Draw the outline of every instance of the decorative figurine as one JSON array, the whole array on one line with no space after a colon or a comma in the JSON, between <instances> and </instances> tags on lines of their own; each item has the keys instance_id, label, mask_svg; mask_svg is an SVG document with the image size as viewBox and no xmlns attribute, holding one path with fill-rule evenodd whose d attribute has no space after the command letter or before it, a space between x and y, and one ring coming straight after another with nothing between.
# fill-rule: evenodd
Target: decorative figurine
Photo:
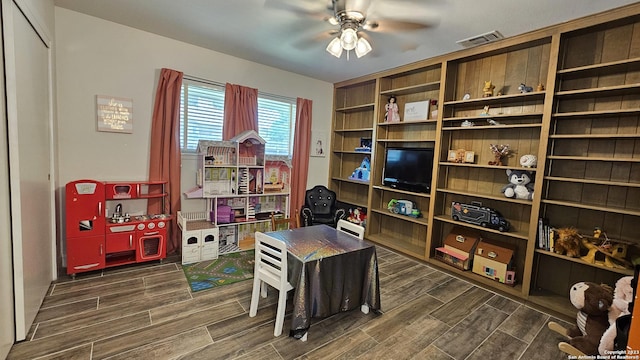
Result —
<instances>
[{"instance_id":1,"label":"decorative figurine","mask_svg":"<svg viewBox=\"0 0 640 360\"><path fill-rule=\"evenodd\" d=\"M463 100L470 100L471 97L469 93L465 93L462 99Z\"/></svg>"},{"instance_id":2,"label":"decorative figurine","mask_svg":"<svg viewBox=\"0 0 640 360\"><path fill-rule=\"evenodd\" d=\"M471 121L467 120L465 120L461 123L461 127L470 127L475 126L475 123Z\"/></svg>"},{"instance_id":3,"label":"decorative figurine","mask_svg":"<svg viewBox=\"0 0 640 360\"><path fill-rule=\"evenodd\" d=\"M537 164L537 156L532 154L526 154L520 157L520 164L522 167L529 168L535 168Z\"/></svg>"},{"instance_id":4,"label":"decorative figurine","mask_svg":"<svg viewBox=\"0 0 640 360\"><path fill-rule=\"evenodd\" d=\"M533 91L533 88L530 86L528 86L523 83L522 83L518 86L518 90L522 93L528 93Z\"/></svg>"},{"instance_id":5,"label":"decorative figurine","mask_svg":"<svg viewBox=\"0 0 640 360\"><path fill-rule=\"evenodd\" d=\"M489 105L485 105L483 109L480 114L482 116L488 116L489 114Z\"/></svg>"},{"instance_id":6,"label":"decorative figurine","mask_svg":"<svg viewBox=\"0 0 640 360\"><path fill-rule=\"evenodd\" d=\"M509 145L508 144L504 145L500 145L490 144L490 148L492 152L494 155L494 161L489 161L488 163L489 165L493 165L502 166L503 164L501 160L502 160L502 158L508 155L510 151Z\"/></svg>"},{"instance_id":7,"label":"decorative figurine","mask_svg":"<svg viewBox=\"0 0 640 360\"><path fill-rule=\"evenodd\" d=\"M485 81L485 84L483 90L483 97L492 97L493 95L493 91L495 88L491 81Z\"/></svg>"},{"instance_id":8,"label":"decorative figurine","mask_svg":"<svg viewBox=\"0 0 640 360\"><path fill-rule=\"evenodd\" d=\"M398 106L396 102L396 97L392 95L389 99L387 104L385 106L385 122L401 122L400 118Z\"/></svg>"},{"instance_id":9,"label":"decorative figurine","mask_svg":"<svg viewBox=\"0 0 640 360\"><path fill-rule=\"evenodd\" d=\"M543 84L541 83L539 83L536 88L536 91L544 91L545 89Z\"/></svg>"},{"instance_id":10,"label":"decorative figurine","mask_svg":"<svg viewBox=\"0 0 640 360\"><path fill-rule=\"evenodd\" d=\"M487 119L487 122L491 125L503 125L497 121L496 121L492 119Z\"/></svg>"}]
</instances>

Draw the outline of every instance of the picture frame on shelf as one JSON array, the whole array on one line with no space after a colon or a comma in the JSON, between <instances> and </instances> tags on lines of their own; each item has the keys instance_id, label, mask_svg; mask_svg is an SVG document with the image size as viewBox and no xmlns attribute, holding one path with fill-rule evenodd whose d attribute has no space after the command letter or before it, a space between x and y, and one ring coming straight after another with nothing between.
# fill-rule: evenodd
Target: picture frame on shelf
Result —
<instances>
[{"instance_id":1,"label":"picture frame on shelf","mask_svg":"<svg viewBox=\"0 0 640 360\"><path fill-rule=\"evenodd\" d=\"M412 102L406 103L404 107L404 116L403 118L405 122L418 121L423 121L429 119L429 106L431 101L432 100L428 99L424 101Z\"/></svg>"},{"instance_id":2,"label":"picture frame on shelf","mask_svg":"<svg viewBox=\"0 0 640 360\"><path fill-rule=\"evenodd\" d=\"M475 152L473 151L465 151L464 156L464 162L467 163L474 163L475 161Z\"/></svg>"},{"instance_id":3,"label":"picture frame on shelf","mask_svg":"<svg viewBox=\"0 0 640 360\"><path fill-rule=\"evenodd\" d=\"M456 162L457 154L457 150L449 150L448 154L447 161L452 162Z\"/></svg>"}]
</instances>

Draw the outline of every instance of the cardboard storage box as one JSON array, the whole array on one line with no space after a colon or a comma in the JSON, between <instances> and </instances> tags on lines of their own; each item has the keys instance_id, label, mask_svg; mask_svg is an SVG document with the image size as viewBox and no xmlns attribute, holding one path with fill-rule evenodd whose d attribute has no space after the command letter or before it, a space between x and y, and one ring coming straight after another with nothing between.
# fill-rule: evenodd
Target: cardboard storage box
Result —
<instances>
[{"instance_id":1,"label":"cardboard storage box","mask_svg":"<svg viewBox=\"0 0 640 360\"><path fill-rule=\"evenodd\" d=\"M487 239L482 239L478 244L475 253L472 271L475 273L500 282L512 285L515 283L515 274L512 270L512 263L515 250L515 246L509 244Z\"/></svg>"},{"instance_id":2,"label":"cardboard storage box","mask_svg":"<svg viewBox=\"0 0 640 360\"><path fill-rule=\"evenodd\" d=\"M481 238L479 233L467 228L461 227L454 227L445 239L443 247L436 248L436 258L462 270L470 270L475 250L476 247Z\"/></svg>"}]
</instances>

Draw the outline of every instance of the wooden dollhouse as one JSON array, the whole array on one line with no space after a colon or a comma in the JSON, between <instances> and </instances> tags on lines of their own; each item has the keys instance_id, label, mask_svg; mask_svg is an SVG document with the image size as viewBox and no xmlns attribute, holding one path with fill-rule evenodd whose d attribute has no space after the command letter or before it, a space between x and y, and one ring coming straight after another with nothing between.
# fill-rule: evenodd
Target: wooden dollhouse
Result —
<instances>
[{"instance_id":1,"label":"wooden dollhouse","mask_svg":"<svg viewBox=\"0 0 640 360\"><path fill-rule=\"evenodd\" d=\"M289 213L289 197L291 173L291 160L285 157L265 156L265 141L256 131L250 130L241 133L227 141L218 141L200 140L198 144L199 159L196 187L185 194L189 198L204 198L206 211L180 215L180 227L183 233L183 251L193 255L189 258L190 262L197 261L198 250L194 244L198 242L198 233L185 230L192 228L191 223L198 222L202 240L200 243L205 244L202 223L207 223L206 229L215 228L217 254L221 254L245 250L253 248L255 231L270 231L270 214ZM203 260L201 246L199 262Z\"/></svg>"}]
</instances>

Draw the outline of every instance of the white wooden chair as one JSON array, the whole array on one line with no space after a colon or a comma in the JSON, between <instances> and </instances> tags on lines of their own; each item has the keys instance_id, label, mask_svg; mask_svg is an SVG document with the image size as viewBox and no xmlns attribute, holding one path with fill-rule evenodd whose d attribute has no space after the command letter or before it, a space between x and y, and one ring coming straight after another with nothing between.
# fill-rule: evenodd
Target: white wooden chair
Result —
<instances>
[{"instance_id":1,"label":"white wooden chair","mask_svg":"<svg viewBox=\"0 0 640 360\"><path fill-rule=\"evenodd\" d=\"M342 231L358 237L360 239L364 239L364 236L365 228L361 226L354 223L352 223L346 220L340 219L337 224L337 230Z\"/></svg>"},{"instance_id":2,"label":"white wooden chair","mask_svg":"<svg viewBox=\"0 0 640 360\"><path fill-rule=\"evenodd\" d=\"M279 336L282 332L285 314L287 292L295 288L287 281L287 251L285 243L270 237L261 232L255 232L255 255L254 280L249 315L251 317L256 317L259 300L259 295L266 299L267 293L267 284L275 288L279 291L279 295L275 323L274 336Z\"/></svg>"}]
</instances>

